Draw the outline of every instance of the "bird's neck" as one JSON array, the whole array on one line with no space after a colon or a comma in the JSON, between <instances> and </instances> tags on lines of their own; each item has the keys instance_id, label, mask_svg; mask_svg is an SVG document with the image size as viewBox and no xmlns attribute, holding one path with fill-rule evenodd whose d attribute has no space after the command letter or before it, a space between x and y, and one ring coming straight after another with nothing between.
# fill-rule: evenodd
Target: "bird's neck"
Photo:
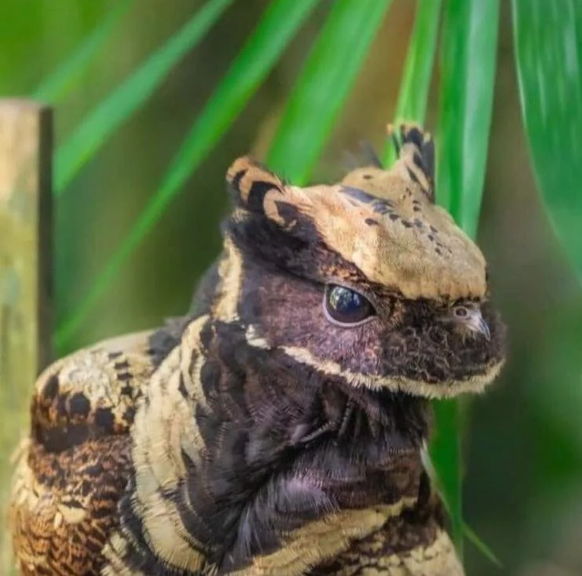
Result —
<instances>
[{"instance_id":1,"label":"bird's neck","mask_svg":"<svg viewBox=\"0 0 582 576\"><path fill-rule=\"evenodd\" d=\"M426 402L412 397L352 388L339 379L322 379L311 369L296 364L273 351L248 346L244 328L238 323L222 323L204 315L187 326L179 345L158 368L136 418L133 435L133 457L136 473L129 486L132 514L140 518L141 539L151 542L151 552L163 562L174 562L191 570L200 564L200 549L204 550L206 562L219 566L222 573L246 567L258 556L273 554L323 521L337 530L336 543L322 553L323 560L347 546L346 529L363 538L389 517L416 503L422 471L420 450L429 425ZM162 513L184 546L182 552L164 549L164 542L171 540L164 534L158 543L147 527L158 521ZM164 453L156 452L156 446L166 446Z\"/></svg>"}]
</instances>

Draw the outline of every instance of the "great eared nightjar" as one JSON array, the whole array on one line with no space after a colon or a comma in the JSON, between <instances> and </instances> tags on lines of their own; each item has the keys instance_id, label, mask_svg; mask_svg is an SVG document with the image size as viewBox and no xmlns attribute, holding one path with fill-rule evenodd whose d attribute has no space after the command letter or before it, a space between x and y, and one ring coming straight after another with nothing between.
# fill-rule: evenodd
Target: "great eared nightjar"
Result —
<instances>
[{"instance_id":1,"label":"great eared nightjar","mask_svg":"<svg viewBox=\"0 0 582 576\"><path fill-rule=\"evenodd\" d=\"M32 397L30 434L19 450L12 489L11 528L20 574L153 575L323 575L458 576L464 574L448 534L442 503L432 488L421 458L430 432L430 399L481 391L497 376L504 359L504 328L490 300L486 262L480 250L435 201L433 139L416 126L389 127L399 155L389 171L373 160L349 173L339 184L295 187L247 156L234 161L226 176L234 206L222 226L225 248L200 285L190 312L159 329L108 340L57 361L40 375Z\"/></svg>"}]
</instances>

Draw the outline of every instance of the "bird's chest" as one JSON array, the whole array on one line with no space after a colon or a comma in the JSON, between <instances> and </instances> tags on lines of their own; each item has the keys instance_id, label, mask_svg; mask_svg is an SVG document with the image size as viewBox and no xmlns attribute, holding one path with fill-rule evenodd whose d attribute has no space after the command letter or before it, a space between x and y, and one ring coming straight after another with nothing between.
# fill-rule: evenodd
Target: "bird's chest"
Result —
<instances>
[{"instance_id":1,"label":"bird's chest","mask_svg":"<svg viewBox=\"0 0 582 576\"><path fill-rule=\"evenodd\" d=\"M418 495L422 466L418 452L401 452L388 450L379 454L376 446L360 446L357 442L352 446L346 446L335 440L331 440L315 449L309 449L299 456L293 466L302 481L325 493L335 508L343 510L364 508L381 505L395 505L404 500L413 501Z\"/></svg>"}]
</instances>

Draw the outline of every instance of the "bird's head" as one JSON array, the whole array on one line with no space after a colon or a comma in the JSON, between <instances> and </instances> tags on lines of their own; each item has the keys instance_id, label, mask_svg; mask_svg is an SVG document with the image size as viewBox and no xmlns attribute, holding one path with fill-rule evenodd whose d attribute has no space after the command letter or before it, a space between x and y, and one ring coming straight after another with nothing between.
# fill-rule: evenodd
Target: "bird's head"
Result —
<instances>
[{"instance_id":1,"label":"bird's head","mask_svg":"<svg viewBox=\"0 0 582 576\"><path fill-rule=\"evenodd\" d=\"M219 285L212 313L218 321L242 323L250 345L270 350L273 357L286 364L301 363L322 376L342 377L349 385L404 392L422 397L449 397L466 391L480 391L497 375L504 359L504 327L489 300L486 263L482 253L445 210L435 204L433 180L434 146L431 137L416 127L402 126L394 136L400 156L389 171L376 164L351 171L340 184L294 187L246 156L235 161L226 175L236 204L225 228L225 256L219 268Z\"/></svg>"}]
</instances>

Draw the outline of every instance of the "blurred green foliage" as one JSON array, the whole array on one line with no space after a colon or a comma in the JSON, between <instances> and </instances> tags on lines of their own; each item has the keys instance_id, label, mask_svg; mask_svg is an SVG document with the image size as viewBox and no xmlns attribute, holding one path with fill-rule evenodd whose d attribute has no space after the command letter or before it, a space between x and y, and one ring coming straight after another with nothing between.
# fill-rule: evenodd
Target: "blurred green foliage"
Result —
<instances>
[{"instance_id":1,"label":"blurred green foliage","mask_svg":"<svg viewBox=\"0 0 582 576\"><path fill-rule=\"evenodd\" d=\"M83 320L86 313L109 285L127 258L159 218L173 197L180 192L185 181L200 163L254 92L293 35L315 4L314 0L301 0L291 3L286 0L275 0L271 5L232 65L195 123L171 164L158 190L132 227L129 234L110 260L79 307L57 332L57 349L67 345L67 340ZM86 139L94 142L92 152L96 152L99 142L92 137L95 132L100 133L107 110L116 108L126 100L141 94L141 84L156 73L161 66L151 66L151 59L139 72L139 82L129 82L108 101L106 108L100 106L98 117L91 118L85 133ZM65 157L59 166L66 174L72 159ZM192 20L192 30L199 32L199 16ZM126 117L136 109L133 105L124 109ZM72 142L71 152L76 155L77 143ZM162 64L169 64L168 58L162 58Z\"/></svg>"},{"instance_id":2,"label":"blurred green foliage","mask_svg":"<svg viewBox=\"0 0 582 576\"><path fill-rule=\"evenodd\" d=\"M298 182L339 177L339 152L365 137L384 148L382 129L392 117L412 119L436 126L438 161L437 196L470 235L478 235L489 261L494 292L510 328L512 355L499 385L486 397L463 407L451 402L439 408L434 457L458 535L463 523L461 500L464 478L464 518L501 558L504 572L526 576L581 573L582 553L574 536L582 527L582 460L580 356L582 305L581 290L546 224L546 212L578 273L582 270L582 236L577 229L582 213L582 194L578 191L581 120L581 0L513 0L512 6L498 0L324 0L209 0L202 2L146 0L130 1L25 0L5 5L0 23L0 94L43 96L56 106L58 152L57 165L56 277L59 348L62 353L109 334L148 327L187 309L193 283L219 251L218 222L226 206L221 181L231 158L254 148ZM469 574L490 574L494 567L474 548L468 548L466 558ZM538 200L529 166L519 104L543 204ZM459 419L463 418L465 464L461 456Z\"/></svg>"},{"instance_id":3,"label":"blurred green foliage","mask_svg":"<svg viewBox=\"0 0 582 576\"><path fill-rule=\"evenodd\" d=\"M280 119L266 162L272 169L281 171L288 178L299 185L306 184L308 179L349 93L391 0L369 0L364 3L359 0L344 0L335 3L313 46Z\"/></svg>"},{"instance_id":4,"label":"blurred green foliage","mask_svg":"<svg viewBox=\"0 0 582 576\"><path fill-rule=\"evenodd\" d=\"M176 65L198 42L209 30L233 0L210 0L200 11L195 13L189 21L177 31L124 81L95 107L58 149L55 158L55 177L54 190L57 196L63 192L84 164L92 158L116 130L152 96ZM56 88L59 80L64 81L67 73L71 76L88 61L98 44L95 40L87 46L86 43L71 56L70 62L66 62L56 73L52 75L50 80L33 95L36 98L56 103L59 95ZM100 42L113 23L124 12L119 8L126 8L127 2L115 7L89 39L98 38Z\"/></svg>"}]
</instances>

